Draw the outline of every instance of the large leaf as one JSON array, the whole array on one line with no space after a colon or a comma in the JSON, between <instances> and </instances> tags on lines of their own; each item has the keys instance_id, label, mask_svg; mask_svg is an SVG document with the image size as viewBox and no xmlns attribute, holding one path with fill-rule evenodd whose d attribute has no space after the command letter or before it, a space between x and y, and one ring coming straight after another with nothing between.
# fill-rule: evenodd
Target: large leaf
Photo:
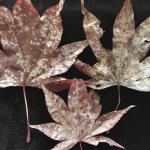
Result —
<instances>
[{"instance_id":1,"label":"large leaf","mask_svg":"<svg viewBox=\"0 0 150 150\"><path fill-rule=\"evenodd\" d=\"M150 22L150 18L148 18L143 22L139 26L136 30L135 28L134 17L132 6L130 0L125 0L124 4L122 8L116 18L114 23L113 30L113 50L107 50L101 46L100 38L102 37L103 31L100 26L100 22L96 16L95 16L86 9L84 5L84 0L81 0L82 11L84 15L84 20L83 25L86 37L96 57L98 62L94 66L90 66L83 62L78 59L75 64L78 69L84 73L92 77L88 85L93 88L98 89L103 89L114 85L123 86L133 89L141 91L150 91L150 61L149 57L144 58L146 55L150 47L150 27L149 29Z\"/></svg>"},{"instance_id":2,"label":"large leaf","mask_svg":"<svg viewBox=\"0 0 150 150\"><path fill-rule=\"evenodd\" d=\"M17 0L17 1L11 13L7 8L0 6L0 31L1 41L4 52L1 52L0 59L1 60L0 65L1 66L0 70L1 74L0 79L0 87L15 86L23 86L21 85L40 87L42 83L47 84L53 81L50 77L66 72L71 66L74 62L79 53L81 53L87 45L87 41L81 41L69 44L58 48L62 35L63 31L62 22L60 15L60 13L63 7L64 0L60 0L59 4L55 6L51 7L40 17L38 13L33 6L30 0ZM57 82L59 78L55 81ZM59 79L62 80L62 78Z\"/></svg>"},{"instance_id":3,"label":"large leaf","mask_svg":"<svg viewBox=\"0 0 150 150\"><path fill-rule=\"evenodd\" d=\"M68 107L65 103L60 97L49 91L48 90L48 89L43 86L43 90L45 95L45 99L48 111L52 117L57 123L48 123L36 125L30 125L31 128L34 128L39 130L51 138L63 142L61 142L55 146L52 150L67 150L73 147L76 143L80 142L80 146L82 141L93 145L98 145L99 142L103 142L107 143L112 146L117 146L115 147L123 148L124 147L120 145L111 139L98 134L101 134L109 130L114 127L114 126L128 110L129 110L134 106L131 106L125 109L108 113L104 115L100 116L99 117L101 110L101 106L99 103L99 97L94 91L90 91L88 94L84 81L80 80L74 79L70 87L68 97Z\"/></svg>"},{"instance_id":4,"label":"large leaf","mask_svg":"<svg viewBox=\"0 0 150 150\"><path fill-rule=\"evenodd\" d=\"M23 86L23 92L25 101L27 118L27 141L31 140L30 139L29 122L27 100L25 90L25 86L32 86L40 88L42 83L43 84L47 85L51 90L56 91L62 90L68 86L67 81L63 78L58 77L52 78L51 77L56 75L61 74L67 71L75 61L76 57L80 54L87 45L87 41L81 41L68 44L58 48L60 41L62 36L63 30L62 22L60 14L65 0L60 0L59 4L55 6L49 8L41 17L33 6L30 0L17 0L13 8L12 12L6 8L0 5L0 38L2 46L5 51L0 51L0 87L17 86ZM58 85L60 86L56 89L53 85ZM65 83L65 85L61 85Z\"/></svg>"}]
</instances>

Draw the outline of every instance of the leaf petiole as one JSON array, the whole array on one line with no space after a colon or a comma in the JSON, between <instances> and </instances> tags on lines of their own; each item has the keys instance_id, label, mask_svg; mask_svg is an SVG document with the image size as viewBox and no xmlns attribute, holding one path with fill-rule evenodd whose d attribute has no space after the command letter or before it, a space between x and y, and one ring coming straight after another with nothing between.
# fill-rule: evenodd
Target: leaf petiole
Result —
<instances>
[{"instance_id":1,"label":"leaf petiole","mask_svg":"<svg viewBox=\"0 0 150 150\"><path fill-rule=\"evenodd\" d=\"M23 93L25 105L26 110L26 114L27 128L27 133L26 142L29 143L30 141L30 133L29 120L29 116L28 107L26 94L25 85L23 85Z\"/></svg>"},{"instance_id":2,"label":"leaf petiole","mask_svg":"<svg viewBox=\"0 0 150 150\"><path fill-rule=\"evenodd\" d=\"M117 111L119 107L121 102L120 89L120 84L117 84L118 97L118 103L115 109L115 111Z\"/></svg>"},{"instance_id":3,"label":"leaf petiole","mask_svg":"<svg viewBox=\"0 0 150 150\"><path fill-rule=\"evenodd\" d=\"M82 146L81 141L79 142L80 146L80 150L83 150Z\"/></svg>"}]
</instances>

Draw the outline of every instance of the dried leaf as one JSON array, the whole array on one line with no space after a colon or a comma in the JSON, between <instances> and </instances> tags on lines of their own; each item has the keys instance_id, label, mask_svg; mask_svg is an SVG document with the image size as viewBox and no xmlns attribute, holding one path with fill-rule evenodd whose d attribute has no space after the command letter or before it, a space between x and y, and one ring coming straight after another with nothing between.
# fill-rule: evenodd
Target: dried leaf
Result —
<instances>
[{"instance_id":1,"label":"dried leaf","mask_svg":"<svg viewBox=\"0 0 150 150\"><path fill-rule=\"evenodd\" d=\"M103 89L114 85L123 86L133 89L141 91L150 91L150 61L149 57L144 59L150 47L150 30L149 26L150 22L150 18L148 18L143 22L139 26L136 30L135 28L134 19L134 15L132 7L130 0L125 0L124 5L117 16L113 28L113 51L109 50L109 51L102 47L100 40L102 36L103 32L102 28L100 26L100 21L91 13L85 8L84 4L84 0L81 0L82 11L84 15L84 20L83 25L86 37L98 61L93 67L86 64L79 60L75 64L79 70L93 78L88 84L91 87L97 89Z\"/></svg>"},{"instance_id":2,"label":"dried leaf","mask_svg":"<svg viewBox=\"0 0 150 150\"><path fill-rule=\"evenodd\" d=\"M108 113L99 117L101 111L101 107L102 107L99 103L99 96L93 91L87 92L86 87L84 81L75 79L73 79L72 83L69 90L68 99L68 107L65 103L60 97L49 91L43 86L43 90L45 95L45 99L48 111L56 123L49 123L37 125L30 125L31 128L34 128L39 130L51 138L63 142L61 142L55 146L52 150L66 150L70 149L76 144L79 142L85 142L94 145L98 145L99 142L103 142L107 143L111 146L115 146L121 148L125 148L120 145L111 139L98 134L101 134L109 130L119 121L124 114L134 106L131 106L125 109Z\"/></svg>"},{"instance_id":3,"label":"dried leaf","mask_svg":"<svg viewBox=\"0 0 150 150\"><path fill-rule=\"evenodd\" d=\"M26 109L27 123L27 142L31 141L30 140L29 119L27 101L25 90L25 86L41 87L41 84L45 84L49 86L51 90L55 90L53 87L53 82L56 85L62 85L64 78L57 77L51 78L56 75L61 74L67 71L75 61L76 57L80 54L87 45L87 41L81 41L72 43L58 48L62 35L63 31L62 22L61 18L60 13L63 7L65 0L60 0L58 5L49 8L41 17L33 6L30 0L17 0L13 8L12 12L6 8L0 5L0 38L1 42L4 52L0 50L0 87L17 86L23 86L23 91ZM67 84L65 86L57 88L57 91L64 89Z\"/></svg>"},{"instance_id":4,"label":"dried leaf","mask_svg":"<svg viewBox=\"0 0 150 150\"><path fill-rule=\"evenodd\" d=\"M46 89L47 88L51 91L55 92L59 92L63 90L68 89L68 87L70 87L72 80L73 79L66 79L61 77L57 78L59 77L51 77L52 82L51 83L49 78L48 80L48 84L46 85ZM46 81L45 79L44 81ZM44 82L43 83L44 85Z\"/></svg>"},{"instance_id":5,"label":"dried leaf","mask_svg":"<svg viewBox=\"0 0 150 150\"><path fill-rule=\"evenodd\" d=\"M111 146L115 146L119 148L125 149L125 148L111 139L107 137L103 136L97 136L89 138L84 141L85 142L92 145L96 145L95 146L99 144L99 142L103 143L107 143Z\"/></svg>"},{"instance_id":6,"label":"dried leaf","mask_svg":"<svg viewBox=\"0 0 150 150\"><path fill-rule=\"evenodd\" d=\"M75 61L78 54L82 52L87 45L87 41L81 41L72 43L58 48L62 35L63 31L62 22L60 15L60 13L63 7L64 0L60 0L59 4L55 6L51 7L40 17L30 0L17 0L17 1L13 8L12 13L6 8L2 6L0 8L0 31L1 41L4 52L1 51L0 58L1 62L0 74L1 72L0 81L0 87L15 86L22 86L22 85L39 87L43 84L47 84L50 83L49 87L52 81L50 77L66 72L71 66ZM60 81L63 79L60 77Z\"/></svg>"}]
</instances>

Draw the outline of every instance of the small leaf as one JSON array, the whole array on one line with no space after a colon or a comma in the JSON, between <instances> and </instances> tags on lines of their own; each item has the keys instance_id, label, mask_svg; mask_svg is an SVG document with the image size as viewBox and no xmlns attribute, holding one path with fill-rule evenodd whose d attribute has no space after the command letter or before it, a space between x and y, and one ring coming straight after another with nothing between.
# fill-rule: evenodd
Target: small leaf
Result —
<instances>
[{"instance_id":1,"label":"small leaf","mask_svg":"<svg viewBox=\"0 0 150 150\"><path fill-rule=\"evenodd\" d=\"M117 146L115 147L123 148L123 147L111 139L103 136L102 135L96 136L111 129L121 118L127 111L133 107L134 106L131 106L125 109L114 112L111 112L106 114L99 117L99 115L101 111L101 107L102 107L99 103L100 100L97 94L93 91L90 91L88 94L84 81L75 79L73 79L72 83L69 90L68 99L68 107L62 99L53 93L49 92L43 85L43 92L44 90L46 104L49 112L52 117L58 124L53 123L49 123L36 125L30 125L31 128L34 128L39 130L45 134L49 137L56 140L63 141L59 143L52 149L56 149L68 150L70 149L77 143L85 142L94 145L98 145L99 142L103 142L107 143L112 146Z\"/></svg>"}]
</instances>

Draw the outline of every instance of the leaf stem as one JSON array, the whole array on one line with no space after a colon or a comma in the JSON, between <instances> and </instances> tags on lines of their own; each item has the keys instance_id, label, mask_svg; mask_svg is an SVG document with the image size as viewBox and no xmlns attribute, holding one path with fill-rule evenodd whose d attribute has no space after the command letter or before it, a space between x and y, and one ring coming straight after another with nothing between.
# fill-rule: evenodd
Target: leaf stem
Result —
<instances>
[{"instance_id":1,"label":"leaf stem","mask_svg":"<svg viewBox=\"0 0 150 150\"><path fill-rule=\"evenodd\" d=\"M80 150L83 150L82 146L81 141L79 142L80 146Z\"/></svg>"},{"instance_id":2,"label":"leaf stem","mask_svg":"<svg viewBox=\"0 0 150 150\"><path fill-rule=\"evenodd\" d=\"M28 107L26 94L25 85L23 85L23 93L25 105L26 110L26 114L27 128L27 133L26 142L29 143L30 141L30 133L29 120L29 116Z\"/></svg>"},{"instance_id":3,"label":"leaf stem","mask_svg":"<svg viewBox=\"0 0 150 150\"><path fill-rule=\"evenodd\" d=\"M117 84L118 97L118 103L115 109L115 111L118 110L119 107L121 102L120 89L120 84Z\"/></svg>"}]
</instances>

